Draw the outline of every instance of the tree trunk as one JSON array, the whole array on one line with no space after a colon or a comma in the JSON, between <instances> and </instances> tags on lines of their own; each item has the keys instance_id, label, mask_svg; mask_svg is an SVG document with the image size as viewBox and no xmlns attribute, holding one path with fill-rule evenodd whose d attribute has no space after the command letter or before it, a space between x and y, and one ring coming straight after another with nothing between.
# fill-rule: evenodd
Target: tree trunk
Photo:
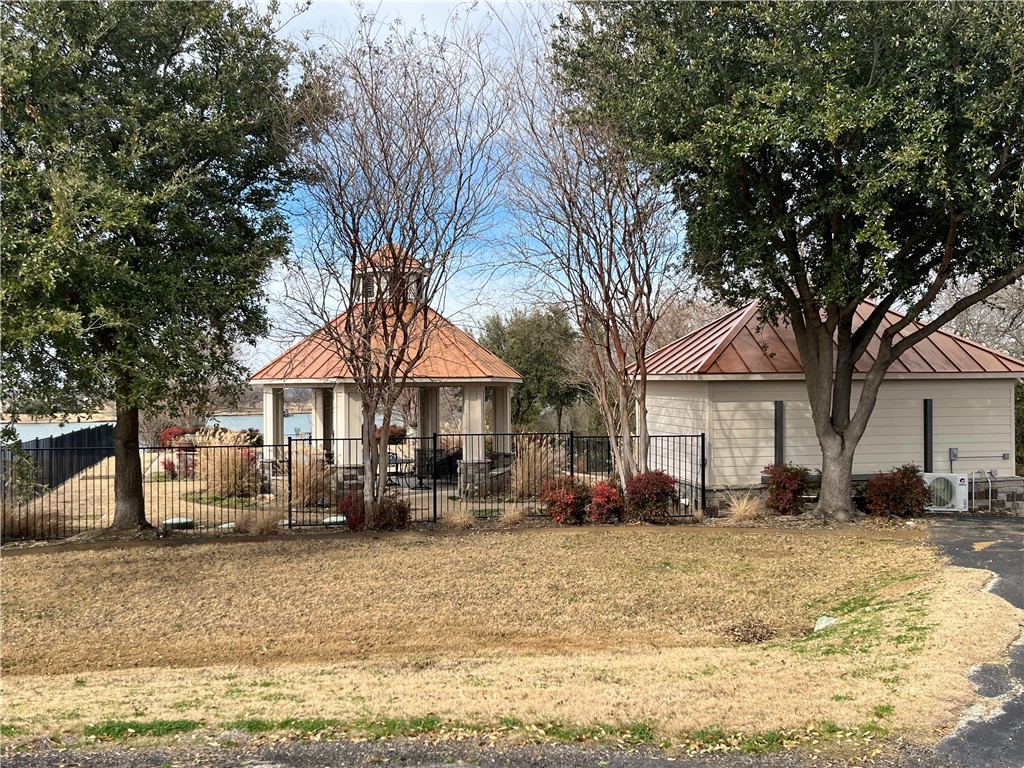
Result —
<instances>
[{"instance_id":1,"label":"tree trunk","mask_svg":"<svg viewBox=\"0 0 1024 768\"><path fill-rule=\"evenodd\" d=\"M137 530L151 528L145 517L145 501L142 480L142 471L139 448L139 411L137 407L128 407L118 401L114 431L115 476L114 481L115 511L113 520L110 526L110 530Z\"/></svg>"},{"instance_id":2,"label":"tree trunk","mask_svg":"<svg viewBox=\"0 0 1024 768\"><path fill-rule=\"evenodd\" d=\"M823 455L821 484L818 510L824 515L830 516L840 521L847 522L853 519L852 483L852 467L856 443L847 441L840 435L835 435L821 442Z\"/></svg>"},{"instance_id":3,"label":"tree trunk","mask_svg":"<svg viewBox=\"0 0 1024 768\"><path fill-rule=\"evenodd\" d=\"M375 408L364 400L362 410L363 476L363 498L365 513L365 529L374 530L379 524L379 507L380 495L378 483L378 475L380 462L379 446L375 440L374 415ZM385 458L385 473L386 471L386 456Z\"/></svg>"},{"instance_id":4,"label":"tree trunk","mask_svg":"<svg viewBox=\"0 0 1024 768\"><path fill-rule=\"evenodd\" d=\"M637 462L637 469L639 473L645 473L650 470L649 451L649 432L647 420L646 393L646 385L640 387L636 400Z\"/></svg>"}]
</instances>

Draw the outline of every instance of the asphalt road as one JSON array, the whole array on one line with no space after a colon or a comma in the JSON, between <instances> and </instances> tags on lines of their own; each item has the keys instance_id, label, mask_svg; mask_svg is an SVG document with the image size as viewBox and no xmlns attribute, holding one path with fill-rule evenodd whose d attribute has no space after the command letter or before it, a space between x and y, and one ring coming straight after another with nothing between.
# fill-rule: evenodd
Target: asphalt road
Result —
<instances>
[{"instance_id":1,"label":"asphalt road","mask_svg":"<svg viewBox=\"0 0 1024 768\"><path fill-rule=\"evenodd\" d=\"M937 745L936 753L965 768L1024 768L1024 636L1011 647L1008 663L984 665L973 670L970 677L978 694L986 698L1002 700L1001 713L987 720L962 724L958 730ZM998 576L988 590L1024 610L1024 518L993 518L988 519L942 519L933 521L929 527L929 540L950 558L952 565L991 570Z\"/></svg>"},{"instance_id":2,"label":"asphalt road","mask_svg":"<svg viewBox=\"0 0 1024 768\"><path fill-rule=\"evenodd\" d=\"M537 745L521 747L494 746L488 742L467 741L434 745L413 740L384 742L296 742L228 749L182 744L172 750L137 750L120 746L104 750L37 751L4 759L4 768L302 768L358 768L381 765L433 768L460 764L494 768L662 768L671 762L690 768L839 768L849 763L814 760L802 754L785 753L761 757L736 755L696 757L670 761L660 750L644 748L629 751L588 745ZM1002 713L986 721L966 723L932 750L897 746L890 755L876 758L871 764L875 768L1024 768L1024 639L1013 646L1008 663L978 667L970 675L980 695L1002 701ZM930 539L955 565L992 570L998 577L989 590L1024 609L1024 519L932 520L929 530Z\"/></svg>"},{"instance_id":3,"label":"asphalt road","mask_svg":"<svg viewBox=\"0 0 1024 768\"><path fill-rule=\"evenodd\" d=\"M254 749L201 749L194 751L180 747L173 750L133 750L122 747L99 751L37 752L4 760L4 765L19 768L283 768L364 768L368 766L406 766L410 768L438 768L454 765L472 765L481 768L666 768L670 765L695 768L850 768L847 761L812 760L800 753L785 753L759 757L739 755L717 755L671 760L657 749L621 750L593 746L561 745L541 745L521 747L496 747L487 743L464 742L440 745L431 745L409 740L389 742L337 742L286 743ZM869 764L874 768L960 768L955 759L939 756L930 750L902 749L889 756L876 758Z\"/></svg>"}]
</instances>

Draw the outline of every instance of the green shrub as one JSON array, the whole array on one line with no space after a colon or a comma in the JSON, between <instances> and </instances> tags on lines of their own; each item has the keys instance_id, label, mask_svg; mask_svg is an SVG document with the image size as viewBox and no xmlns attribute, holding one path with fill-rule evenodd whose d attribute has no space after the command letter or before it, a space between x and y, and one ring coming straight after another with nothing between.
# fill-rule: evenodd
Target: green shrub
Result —
<instances>
[{"instance_id":1,"label":"green shrub","mask_svg":"<svg viewBox=\"0 0 1024 768\"><path fill-rule=\"evenodd\" d=\"M768 476L768 491L765 506L769 513L777 515L794 515L800 513L803 507L803 497L807 488L810 472L808 468L787 463L767 465L761 473Z\"/></svg>"},{"instance_id":2,"label":"green shrub","mask_svg":"<svg viewBox=\"0 0 1024 768\"><path fill-rule=\"evenodd\" d=\"M887 472L878 474L868 480L864 492L867 511L875 515L890 514L903 516L923 513L929 501L929 495L919 469L916 465L907 464Z\"/></svg>"},{"instance_id":3,"label":"green shrub","mask_svg":"<svg viewBox=\"0 0 1024 768\"><path fill-rule=\"evenodd\" d=\"M675 479L661 470L656 470L638 474L627 481L625 507L628 520L643 522L659 522L667 518L673 506L679 502Z\"/></svg>"},{"instance_id":4,"label":"green shrub","mask_svg":"<svg viewBox=\"0 0 1024 768\"><path fill-rule=\"evenodd\" d=\"M591 495L589 487L569 476L564 476L546 481L542 486L540 500L546 507L555 522L562 525L578 525L585 521L591 499Z\"/></svg>"}]
</instances>

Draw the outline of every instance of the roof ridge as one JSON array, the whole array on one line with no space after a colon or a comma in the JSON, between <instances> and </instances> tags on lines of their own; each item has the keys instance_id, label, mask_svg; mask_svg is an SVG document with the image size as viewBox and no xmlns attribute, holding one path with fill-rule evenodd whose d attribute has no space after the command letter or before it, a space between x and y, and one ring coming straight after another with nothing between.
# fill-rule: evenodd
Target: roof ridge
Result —
<instances>
[{"instance_id":1,"label":"roof ridge","mask_svg":"<svg viewBox=\"0 0 1024 768\"><path fill-rule=\"evenodd\" d=\"M759 305L759 301L755 300L745 306L733 311L738 316L728 331L722 338L708 353L696 369L698 373L706 373L711 366L732 343L740 332L749 322ZM727 315L718 320L708 324L705 328L720 322L729 316Z\"/></svg>"}]
</instances>

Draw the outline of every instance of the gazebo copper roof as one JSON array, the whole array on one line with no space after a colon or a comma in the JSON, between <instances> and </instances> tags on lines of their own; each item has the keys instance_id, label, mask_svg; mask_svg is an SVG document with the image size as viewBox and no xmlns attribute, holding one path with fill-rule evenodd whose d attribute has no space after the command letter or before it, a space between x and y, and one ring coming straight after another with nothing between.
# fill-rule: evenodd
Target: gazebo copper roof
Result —
<instances>
[{"instance_id":1,"label":"gazebo copper roof","mask_svg":"<svg viewBox=\"0 0 1024 768\"><path fill-rule=\"evenodd\" d=\"M648 376L693 375L741 375L804 374L793 330L788 324L760 324L757 302L752 302L654 352L647 360ZM910 348L889 367L889 374L930 375L987 374L1024 375L1024 362L948 332L937 331ZM855 373L865 374L874 362L880 333L904 316L890 309L886 314L867 351L855 366ZM874 307L866 303L858 307L855 327L865 320ZM921 326L913 322L907 331L915 330Z\"/></svg>"},{"instance_id":2,"label":"gazebo copper roof","mask_svg":"<svg viewBox=\"0 0 1024 768\"><path fill-rule=\"evenodd\" d=\"M409 376L410 383L478 380L516 383L522 381L521 374L429 307L426 311L429 330L424 354ZM353 378L325 329L321 329L297 343L252 375L250 381L273 382L334 382ZM344 312L331 322L339 328L345 317Z\"/></svg>"}]
</instances>

